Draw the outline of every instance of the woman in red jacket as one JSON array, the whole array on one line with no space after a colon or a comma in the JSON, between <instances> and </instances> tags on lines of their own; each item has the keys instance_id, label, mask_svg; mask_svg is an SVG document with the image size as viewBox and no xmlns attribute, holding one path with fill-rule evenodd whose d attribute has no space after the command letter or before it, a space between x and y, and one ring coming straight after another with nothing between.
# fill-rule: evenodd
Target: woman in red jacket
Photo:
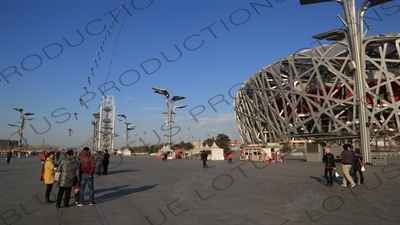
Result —
<instances>
[{"instance_id":1,"label":"woman in red jacket","mask_svg":"<svg viewBox=\"0 0 400 225\"><path fill-rule=\"evenodd\" d=\"M228 164L231 163L232 165L233 154L231 153L229 153L228 157L229 161L228 159Z\"/></svg>"}]
</instances>

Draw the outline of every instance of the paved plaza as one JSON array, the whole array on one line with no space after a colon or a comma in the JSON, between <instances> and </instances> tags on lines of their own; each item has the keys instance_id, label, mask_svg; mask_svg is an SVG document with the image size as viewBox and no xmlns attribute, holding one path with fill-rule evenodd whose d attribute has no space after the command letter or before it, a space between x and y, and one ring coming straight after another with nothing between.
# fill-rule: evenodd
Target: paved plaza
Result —
<instances>
[{"instance_id":1,"label":"paved plaza","mask_svg":"<svg viewBox=\"0 0 400 225\"><path fill-rule=\"evenodd\" d=\"M90 206L87 193L85 197L85 205L81 207L75 206L72 194L69 208L56 209L55 204L44 204L45 184L40 180L41 164L38 156L31 156L27 158L12 158L10 164L4 162L5 155L1 155L0 174L0 224L39 224L43 225L52 224L118 225L133 224L148 225L154 224L178 225L201 224L235 224L239 225L288 224L400 224L400 157L388 157L388 166L366 166L365 184L354 188L341 187L341 178L335 180L333 187L326 187L323 176L324 164L305 162L305 157L286 156L284 163L275 163L245 162L239 161L237 153L232 164L222 161L208 161L209 168L203 169L201 161L192 159L163 161L151 156L111 156L109 175L95 177L95 199L97 204ZM51 199L54 200L59 186L54 185ZM342 174L339 165L338 172Z\"/></svg>"}]
</instances>

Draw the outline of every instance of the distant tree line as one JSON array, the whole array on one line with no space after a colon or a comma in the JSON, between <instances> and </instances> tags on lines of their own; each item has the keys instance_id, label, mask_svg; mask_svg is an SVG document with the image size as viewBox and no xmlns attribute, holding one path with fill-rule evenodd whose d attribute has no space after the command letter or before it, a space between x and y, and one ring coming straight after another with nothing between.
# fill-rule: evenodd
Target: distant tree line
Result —
<instances>
[{"instance_id":1,"label":"distant tree line","mask_svg":"<svg viewBox=\"0 0 400 225\"><path fill-rule=\"evenodd\" d=\"M209 138L203 141L202 145L204 146L209 145L207 146L212 146L214 142L221 148L225 150L225 151L229 150L230 146L229 145L231 142L230 137L224 134L219 134L215 137ZM157 153L157 151L163 148L166 144L162 143L161 144L132 147L127 148L133 153L142 153L146 152L150 154L153 153ZM172 144L174 145L170 146L173 151L176 148L183 148L187 150L190 150L194 148L194 146L192 143L188 142L181 141L180 143Z\"/></svg>"}]
</instances>

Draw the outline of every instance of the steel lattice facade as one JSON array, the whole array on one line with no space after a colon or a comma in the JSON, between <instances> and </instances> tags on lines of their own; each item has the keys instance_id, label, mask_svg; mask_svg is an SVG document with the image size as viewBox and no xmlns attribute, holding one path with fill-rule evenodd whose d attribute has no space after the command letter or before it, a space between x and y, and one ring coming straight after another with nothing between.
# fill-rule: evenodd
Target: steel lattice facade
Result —
<instances>
[{"instance_id":1,"label":"steel lattice facade","mask_svg":"<svg viewBox=\"0 0 400 225\"><path fill-rule=\"evenodd\" d=\"M358 119L358 104L366 104L368 111L360 113L366 113L369 121L366 125L372 134L378 130L392 130L397 136L400 122L400 34L395 34L371 36L364 39L365 51L365 64L366 68L365 79L366 99L357 99L354 89L353 71L349 65L351 60L346 41L339 42L296 53L265 67L250 77L241 87L238 91L234 102L234 109L239 131L243 142L250 144L272 142L279 142L287 138L295 136L319 135L323 136L344 135L358 135L359 124Z\"/></svg>"}]
</instances>

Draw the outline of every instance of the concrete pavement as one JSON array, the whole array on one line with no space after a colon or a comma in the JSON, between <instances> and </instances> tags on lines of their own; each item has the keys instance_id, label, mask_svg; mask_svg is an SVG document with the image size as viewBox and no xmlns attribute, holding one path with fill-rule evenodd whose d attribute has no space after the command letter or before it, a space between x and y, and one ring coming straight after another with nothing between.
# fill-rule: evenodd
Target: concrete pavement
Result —
<instances>
[{"instance_id":1,"label":"concrete pavement","mask_svg":"<svg viewBox=\"0 0 400 225\"><path fill-rule=\"evenodd\" d=\"M96 205L90 206L87 193L85 197L85 206L76 207L72 194L69 208L56 209L55 204L44 204L45 185L40 179L41 164L38 156L31 156L27 158L12 158L10 164L6 164L2 154L0 168L0 224L97 224L101 225L122 224L250 224L258 225L269 224L400 224L400 157L388 157L388 166L366 166L365 184L354 188L341 187L341 178L335 180L333 187L326 187L323 175L324 167L322 163L305 162L305 157L285 157L285 163L273 163L245 162L239 161L236 154L232 164L222 161L208 161L209 168L203 170L201 160L170 160L165 162L152 156L122 157L111 155L109 175L95 177L95 193ZM54 200L59 188L54 184L52 198ZM338 172L342 174L339 165Z\"/></svg>"}]
</instances>

